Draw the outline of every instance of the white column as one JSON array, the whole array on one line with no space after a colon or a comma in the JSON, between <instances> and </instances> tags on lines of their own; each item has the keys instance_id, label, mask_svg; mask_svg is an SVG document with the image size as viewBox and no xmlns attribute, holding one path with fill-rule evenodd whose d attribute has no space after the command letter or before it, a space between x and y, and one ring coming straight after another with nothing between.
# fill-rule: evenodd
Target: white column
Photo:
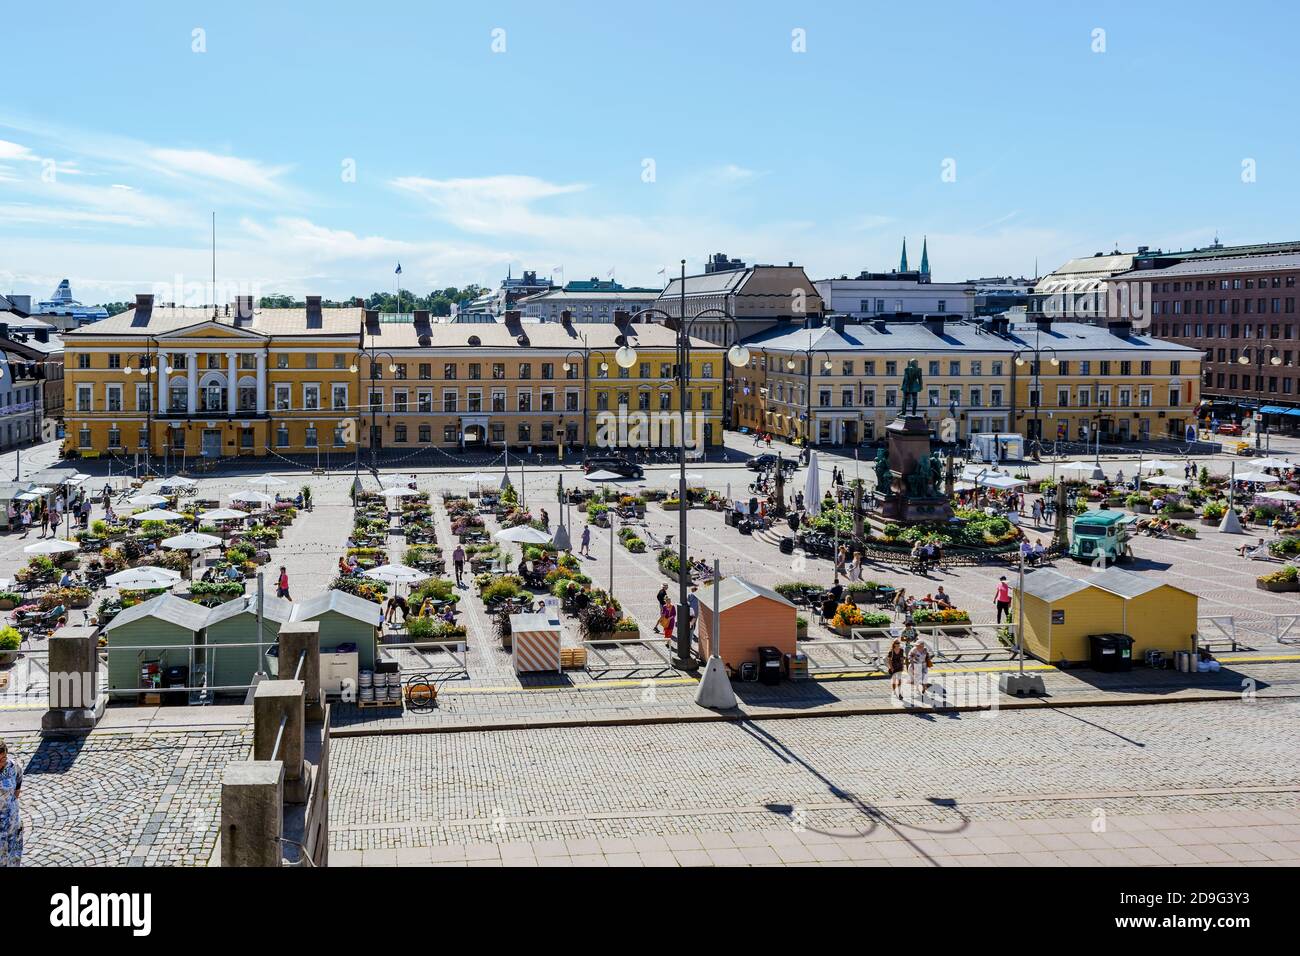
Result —
<instances>
[{"instance_id":1,"label":"white column","mask_svg":"<svg viewBox=\"0 0 1300 956\"><path fill-rule=\"evenodd\" d=\"M187 411L190 416L196 415L198 402L198 353L194 351L186 352L188 378Z\"/></svg>"},{"instance_id":2,"label":"white column","mask_svg":"<svg viewBox=\"0 0 1300 956\"><path fill-rule=\"evenodd\" d=\"M232 414L238 409L237 390L238 375L237 360L237 352L227 352L228 366L228 413Z\"/></svg>"},{"instance_id":3,"label":"white column","mask_svg":"<svg viewBox=\"0 0 1300 956\"><path fill-rule=\"evenodd\" d=\"M266 355L265 351L258 351L256 360L257 364L256 368L257 388L256 409L259 414L264 414L267 408L266 399Z\"/></svg>"},{"instance_id":4,"label":"white column","mask_svg":"<svg viewBox=\"0 0 1300 956\"><path fill-rule=\"evenodd\" d=\"M158 395L156 409L158 414L164 414L167 410L167 401L168 377L166 373L168 366L166 353L159 352L157 358L157 391Z\"/></svg>"}]
</instances>

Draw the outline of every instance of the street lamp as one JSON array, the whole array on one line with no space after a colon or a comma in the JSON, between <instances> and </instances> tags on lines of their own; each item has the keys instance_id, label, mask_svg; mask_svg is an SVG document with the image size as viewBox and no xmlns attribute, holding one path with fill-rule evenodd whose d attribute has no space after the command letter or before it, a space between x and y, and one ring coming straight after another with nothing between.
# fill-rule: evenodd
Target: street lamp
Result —
<instances>
[{"instance_id":1,"label":"street lamp","mask_svg":"<svg viewBox=\"0 0 1300 956\"><path fill-rule=\"evenodd\" d=\"M575 367L570 358L577 355L581 360L583 391L582 401L583 423L582 445L584 462L586 461L589 441L589 406L590 402L589 381L589 372L590 356L595 355L601 356L600 371L607 374L609 370L608 355L602 350L594 350L589 347L585 336L581 336L585 347L581 350L573 349L566 354L562 367L566 374ZM621 367L628 367L636 361L636 351L630 350L632 358L628 365L623 365L616 352L616 361L619 361ZM619 351L627 348L626 344Z\"/></svg>"},{"instance_id":2,"label":"street lamp","mask_svg":"<svg viewBox=\"0 0 1300 956\"><path fill-rule=\"evenodd\" d=\"M749 349L740 342L740 329L733 316L721 308L706 308L687 320L685 297L685 259L680 262L680 313L677 319L677 368L676 373L679 395L680 432L679 437L679 599L677 611L678 631L674 666L685 671L694 669L691 644L689 600L690 569L688 543L686 459L686 408L687 380L690 373L690 330L699 319L705 316L721 318L729 322L735 333L735 342L727 352L727 360L733 367L741 367L748 364L750 358ZM657 309L645 309L632 316L653 312L668 315Z\"/></svg>"},{"instance_id":3,"label":"street lamp","mask_svg":"<svg viewBox=\"0 0 1300 956\"><path fill-rule=\"evenodd\" d=\"M138 372L144 380L147 388L148 400L145 405L146 417L145 468L144 473L146 477L151 473L152 417L152 407L155 401L154 388L149 386L149 377L153 371L153 361L149 348L150 343L156 345L156 340L150 335L146 340L146 350L143 361L138 369L133 369L129 364L123 368L123 374L129 376ZM166 367L164 360L163 367L159 369L163 382L170 375L173 370Z\"/></svg>"},{"instance_id":4,"label":"street lamp","mask_svg":"<svg viewBox=\"0 0 1300 956\"><path fill-rule=\"evenodd\" d=\"M804 444L806 449L813 443L813 421L811 413L812 405L812 356L819 354L826 355L826 360L822 363L821 370L826 373L832 372L834 363L830 352L824 349L810 348L799 351L805 356L806 387ZM794 363L792 359L787 362L787 368L793 371ZM820 434L818 434L818 444L820 440ZM813 333L809 332L811 339Z\"/></svg>"},{"instance_id":5,"label":"street lamp","mask_svg":"<svg viewBox=\"0 0 1300 956\"><path fill-rule=\"evenodd\" d=\"M1269 364L1273 366L1281 366L1282 358L1277 348L1273 346L1256 346L1245 348L1237 360L1240 365L1249 365L1250 361L1246 353L1254 352L1256 368L1255 380L1257 405L1256 410L1255 447L1257 451L1261 449L1261 431L1263 427L1262 407L1263 383L1262 371L1265 351L1272 353L1269 358Z\"/></svg>"},{"instance_id":6,"label":"street lamp","mask_svg":"<svg viewBox=\"0 0 1300 956\"><path fill-rule=\"evenodd\" d=\"M1055 349L1049 346L1044 349L1038 344L1041 336L1041 328L1036 335L1034 349L1022 348L1013 353L1013 367L1022 368L1026 362L1025 355L1032 356L1031 370L1033 375L1035 452L1036 458L1042 446L1041 413L1042 397L1040 375L1042 355L1045 351L1051 354L1050 363L1053 367L1059 367L1060 361Z\"/></svg>"}]
</instances>

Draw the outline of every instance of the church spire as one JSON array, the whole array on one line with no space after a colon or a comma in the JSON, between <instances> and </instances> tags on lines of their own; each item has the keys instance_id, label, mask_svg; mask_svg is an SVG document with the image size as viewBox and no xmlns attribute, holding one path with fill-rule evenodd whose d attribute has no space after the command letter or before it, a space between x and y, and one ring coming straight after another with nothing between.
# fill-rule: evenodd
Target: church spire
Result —
<instances>
[{"instance_id":1,"label":"church spire","mask_svg":"<svg viewBox=\"0 0 1300 956\"><path fill-rule=\"evenodd\" d=\"M901 272L907 272L908 268L906 239L904 236L902 246L902 251L899 270Z\"/></svg>"},{"instance_id":2,"label":"church spire","mask_svg":"<svg viewBox=\"0 0 1300 956\"><path fill-rule=\"evenodd\" d=\"M930 269L928 259L928 237L923 237L923 248L920 269L920 274L927 277L930 273Z\"/></svg>"}]
</instances>

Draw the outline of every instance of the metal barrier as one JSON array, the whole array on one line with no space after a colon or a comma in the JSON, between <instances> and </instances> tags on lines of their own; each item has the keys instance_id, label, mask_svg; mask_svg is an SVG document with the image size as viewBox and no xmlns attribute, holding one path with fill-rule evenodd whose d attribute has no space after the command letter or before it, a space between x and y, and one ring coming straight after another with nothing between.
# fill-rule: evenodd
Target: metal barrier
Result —
<instances>
[{"instance_id":1,"label":"metal barrier","mask_svg":"<svg viewBox=\"0 0 1300 956\"><path fill-rule=\"evenodd\" d=\"M809 673L828 674L883 670L885 656L892 641L902 634L902 624L888 627L866 628L852 628L852 638L807 640L799 643L799 650L807 657ZM1002 643L997 634L1009 625L985 624L916 626L918 637L928 645L936 662L956 663L967 660L992 661L1013 661L1017 659L1016 648Z\"/></svg>"},{"instance_id":2,"label":"metal barrier","mask_svg":"<svg viewBox=\"0 0 1300 956\"><path fill-rule=\"evenodd\" d=\"M587 650L585 669L593 679L601 679L613 674L623 677L639 676L653 677L677 673L672 663L672 653L663 638L647 639L606 640L584 641L582 646Z\"/></svg>"},{"instance_id":3,"label":"metal barrier","mask_svg":"<svg viewBox=\"0 0 1300 956\"><path fill-rule=\"evenodd\" d=\"M379 645L380 654L384 654L391 650L409 651L415 660L404 662L399 654L388 655L390 659L402 664L403 670L417 671L431 677L446 680L462 677L468 678L467 646L464 640L454 642L386 642ZM433 651L434 655L428 655L424 651Z\"/></svg>"},{"instance_id":4,"label":"metal barrier","mask_svg":"<svg viewBox=\"0 0 1300 956\"><path fill-rule=\"evenodd\" d=\"M877 638L863 638L807 641L799 643L799 649L805 656L810 674L833 674L856 673L864 671L875 672L884 670L884 655L893 638L888 636Z\"/></svg>"},{"instance_id":5,"label":"metal barrier","mask_svg":"<svg viewBox=\"0 0 1300 956\"><path fill-rule=\"evenodd\" d=\"M1272 642L1285 646L1300 644L1300 614L1255 615L1245 620L1225 615L1198 619L1197 644L1209 649L1226 648L1233 652L1256 650L1259 642Z\"/></svg>"}]
</instances>

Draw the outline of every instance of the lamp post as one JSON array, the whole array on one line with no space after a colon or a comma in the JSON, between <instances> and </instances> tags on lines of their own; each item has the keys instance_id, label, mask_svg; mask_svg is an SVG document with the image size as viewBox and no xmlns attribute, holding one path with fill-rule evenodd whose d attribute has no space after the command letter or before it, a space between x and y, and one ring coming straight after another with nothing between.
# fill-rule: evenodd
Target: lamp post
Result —
<instances>
[{"instance_id":1,"label":"lamp post","mask_svg":"<svg viewBox=\"0 0 1300 956\"><path fill-rule=\"evenodd\" d=\"M1263 428L1262 408L1263 380L1262 374L1265 352L1271 353L1268 360L1271 366L1281 366L1282 358L1278 349L1273 346L1254 346L1245 348L1237 360L1239 364L1249 365L1250 361L1246 353L1254 353L1256 369L1255 380L1257 405L1256 409L1255 446L1257 452L1261 449L1261 432Z\"/></svg>"},{"instance_id":2,"label":"lamp post","mask_svg":"<svg viewBox=\"0 0 1300 956\"><path fill-rule=\"evenodd\" d=\"M574 349L569 351L566 355L562 367L566 374L573 368L573 363L569 360L574 356L581 358L583 391L582 402L583 424L582 444L583 462L587 461L589 440L589 406L590 402L589 381L589 364L591 355L599 355L601 359L601 371L605 373L609 371L608 355L602 350L594 350L589 347L585 336L582 336L584 346L582 350Z\"/></svg>"},{"instance_id":3,"label":"lamp post","mask_svg":"<svg viewBox=\"0 0 1300 956\"><path fill-rule=\"evenodd\" d=\"M826 359L822 364L822 371L830 373L833 369L833 360L830 352L824 349L814 348L810 345L808 349L796 350L804 355L806 384L805 401L805 419L804 444L807 449L813 442L813 422L811 413L812 405L812 356L819 354L825 355ZM791 357L786 363L788 371L794 371L794 361ZM809 336L811 340L814 331L810 330ZM818 444L821 439L818 435Z\"/></svg>"},{"instance_id":4,"label":"lamp post","mask_svg":"<svg viewBox=\"0 0 1300 956\"><path fill-rule=\"evenodd\" d=\"M152 421L152 407L156 399L154 387L150 385L150 376L153 371L153 358L149 348L150 344L154 345L156 354L157 346L155 337L151 335L146 337L146 351L144 357L144 361L139 369L134 369L128 364L123 370L123 374L130 376L138 372L142 377L148 391L148 400L145 405L146 417L145 468L145 476L149 476L151 469ZM164 362L164 366L161 371L164 382L172 370L166 367Z\"/></svg>"},{"instance_id":5,"label":"lamp post","mask_svg":"<svg viewBox=\"0 0 1300 956\"><path fill-rule=\"evenodd\" d=\"M734 331L736 340L727 353L727 360L733 367L741 367L749 363L749 350L740 343L739 326L729 312L719 308L703 309L687 320L685 306L685 258L680 263L680 315L677 319L677 364L676 375L679 397L679 559L679 598L677 611L678 631L674 667L685 670L695 669L691 646L689 599L690 568L688 544L686 457L686 408L687 382L690 372L690 330L699 319L705 316L717 317L726 320ZM635 314L660 311L648 309Z\"/></svg>"},{"instance_id":6,"label":"lamp post","mask_svg":"<svg viewBox=\"0 0 1300 956\"><path fill-rule=\"evenodd\" d=\"M1042 355L1045 351L1051 354L1050 362L1053 367L1059 367L1060 363L1056 350L1050 346L1045 349L1040 346L1041 328L1036 331L1034 348L1030 349L1026 347L1018 350L1013 354L1013 368L1024 367L1026 354L1032 356L1031 372L1033 376L1034 414L1034 444L1035 459L1039 458L1042 443L1041 420L1041 409L1042 399L1040 378Z\"/></svg>"}]
</instances>

